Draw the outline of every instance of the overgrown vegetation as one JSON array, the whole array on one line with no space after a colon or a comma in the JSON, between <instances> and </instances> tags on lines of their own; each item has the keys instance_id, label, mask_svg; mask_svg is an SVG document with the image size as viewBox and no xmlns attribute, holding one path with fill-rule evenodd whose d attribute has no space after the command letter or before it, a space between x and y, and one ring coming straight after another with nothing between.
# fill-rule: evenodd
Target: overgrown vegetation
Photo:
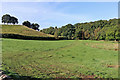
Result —
<instances>
[{"instance_id":1,"label":"overgrown vegetation","mask_svg":"<svg viewBox=\"0 0 120 80\"><path fill-rule=\"evenodd\" d=\"M64 26L60 27L62 28L57 28L57 35L60 36L64 36L68 38L69 39L75 39L90 40L119 40L120 38L119 32L118 29L119 31L118 23L118 19L110 19L109 21L105 20L101 20L93 22L79 23L73 24L75 25L69 24L68 24ZM46 29L41 30L41 32L43 32L47 34L51 34L54 35L56 31L56 27L54 28L55 27L51 27Z\"/></svg>"}]
</instances>

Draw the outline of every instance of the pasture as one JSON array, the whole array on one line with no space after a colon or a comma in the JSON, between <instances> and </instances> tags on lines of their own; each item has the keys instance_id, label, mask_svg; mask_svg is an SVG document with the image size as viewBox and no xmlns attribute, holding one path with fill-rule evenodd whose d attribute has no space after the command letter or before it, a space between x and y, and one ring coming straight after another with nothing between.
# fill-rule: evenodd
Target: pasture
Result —
<instances>
[{"instance_id":1,"label":"pasture","mask_svg":"<svg viewBox=\"0 0 120 80\"><path fill-rule=\"evenodd\" d=\"M33 36L36 37L34 36L39 37L55 37L52 35L47 34L40 32L36 31L32 29L22 25L0 25L0 28L2 28L2 34L17 34L27 36Z\"/></svg>"},{"instance_id":2,"label":"pasture","mask_svg":"<svg viewBox=\"0 0 120 80\"><path fill-rule=\"evenodd\" d=\"M54 41L30 40L7 39L2 39L2 58L3 65L2 63L3 68L8 74L17 78L25 78L26 75L26 77L39 78L117 78L118 76L118 43L114 42L106 41L101 41L81 40L58 40ZM15 76L12 74L16 73L17 75Z\"/></svg>"}]
</instances>

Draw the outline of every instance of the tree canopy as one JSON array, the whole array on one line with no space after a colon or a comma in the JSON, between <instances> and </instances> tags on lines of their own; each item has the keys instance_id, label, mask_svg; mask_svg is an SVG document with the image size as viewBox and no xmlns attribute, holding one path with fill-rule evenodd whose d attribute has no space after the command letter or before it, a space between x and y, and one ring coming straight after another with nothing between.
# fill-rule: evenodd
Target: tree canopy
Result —
<instances>
[{"instance_id":1,"label":"tree canopy","mask_svg":"<svg viewBox=\"0 0 120 80\"><path fill-rule=\"evenodd\" d=\"M83 40L81 39L88 40L118 40L120 39L119 30L118 32L119 27L118 26L118 22L120 19L112 19L108 20L100 20L92 22L81 23L77 23L73 25L72 24L68 24L57 29L57 31L58 36L63 36L68 38L69 39L79 39ZM43 33L54 35L56 32L55 28L53 27L52 27L45 29L41 30L41 32L45 32Z\"/></svg>"},{"instance_id":2,"label":"tree canopy","mask_svg":"<svg viewBox=\"0 0 120 80\"><path fill-rule=\"evenodd\" d=\"M21 24L26 26L30 28L31 28L31 23L29 21L25 21Z\"/></svg>"},{"instance_id":3,"label":"tree canopy","mask_svg":"<svg viewBox=\"0 0 120 80\"><path fill-rule=\"evenodd\" d=\"M28 21L25 21L21 24L24 25L35 30L38 30L39 32L39 26L40 28L39 24L35 23L32 23Z\"/></svg>"},{"instance_id":4,"label":"tree canopy","mask_svg":"<svg viewBox=\"0 0 120 80\"><path fill-rule=\"evenodd\" d=\"M6 24L4 23L11 24L18 24L18 19L16 17L12 16L8 15L10 14L6 14L2 16L2 23ZM24 25L35 30L38 30L39 32L39 26L40 28L39 24L35 23L32 23L28 21L25 21L21 24Z\"/></svg>"},{"instance_id":5,"label":"tree canopy","mask_svg":"<svg viewBox=\"0 0 120 80\"><path fill-rule=\"evenodd\" d=\"M39 30L39 26L40 28L39 24L35 23L32 23L31 26L32 29L40 31Z\"/></svg>"},{"instance_id":6,"label":"tree canopy","mask_svg":"<svg viewBox=\"0 0 120 80\"><path fill-rule=\"evenodd\" d=\"M8 23L6 24L10 23L14 24L18 24L18 19L16 17L12 16L8 15L10 14L6 14L2 16L2 23L5 23L3 24Z\"/></svg>"}]
</instances>

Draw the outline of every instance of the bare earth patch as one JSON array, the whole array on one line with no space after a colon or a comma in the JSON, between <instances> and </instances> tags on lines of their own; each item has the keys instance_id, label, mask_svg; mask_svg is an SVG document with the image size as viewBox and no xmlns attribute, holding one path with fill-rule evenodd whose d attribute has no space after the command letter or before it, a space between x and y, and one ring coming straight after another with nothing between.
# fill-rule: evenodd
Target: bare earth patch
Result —
<instances>
[{"instance_id":1,"label":"bare earth patch","mask_svg":"<svg viewBox=\"0 0 120 80\"><path fill-rule=\"evenodd\" d=\"M120 66L120 65L107 65L107 67L112 68L119 68Z\"/></svg>"}]
</instances>

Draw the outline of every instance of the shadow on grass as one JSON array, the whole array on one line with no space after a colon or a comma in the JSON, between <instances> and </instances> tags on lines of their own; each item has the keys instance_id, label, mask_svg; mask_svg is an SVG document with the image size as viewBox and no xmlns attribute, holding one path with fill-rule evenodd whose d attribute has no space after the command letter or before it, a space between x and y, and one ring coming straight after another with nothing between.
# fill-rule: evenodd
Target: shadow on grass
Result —
<instances>
[{"instance_id":1,"label":"shadow on grass","mask_svg":"<svg viewBox=\"0 0 120 80\"><path fill-rule=\"evenodd\" d=\"M20 76L19 74L10 72L7 70L2 70L3 72L3 74L5 74L9 76L10 77L7 77L1 80L120 80L117 78L63 78L59 77L55 78L36 78L29 76Z\"/></svg>"},{"instance_id":2,"label":"shadow on grass","mask_svg":"<svg viewBox=\"0 0 120 80\"><path fill-rule=\"evenodd\" d=\"M2 79L3 80L47 80L45 79L40 78L36 78L29 76L20 76L19 74L11 72L7 70L0 70L1 71L2 71L1 77L2 75L6 75L8 76Z\"/></svg>"},{"instance_id":3,"label":"shadow on grass","mask_svg":"<svg viewBox=\"0 0 120 80\"><path fill-rule=\"evenodd\" d=\"M37 78L29 76L22 76L16 73L13 73L7 70L0 70L4 72L2 73L8 76L7 77L1 80L74 80L70 78ZM79 79L74 79L76 80L81 80ZM92 78L91 80L93 80Z\"/></svg>"}]
</instances>

